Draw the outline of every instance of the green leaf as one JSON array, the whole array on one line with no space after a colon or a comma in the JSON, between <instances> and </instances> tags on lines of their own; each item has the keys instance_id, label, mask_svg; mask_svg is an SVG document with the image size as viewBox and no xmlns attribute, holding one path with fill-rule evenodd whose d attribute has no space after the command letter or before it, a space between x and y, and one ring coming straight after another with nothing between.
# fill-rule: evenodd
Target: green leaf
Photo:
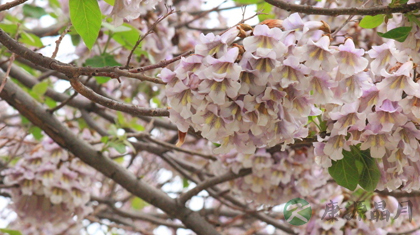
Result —
<instances>
[{"instance_id":1,"label":"green leaf","mask_svg":"<svg viewBox=\"0 0 420 235\"><path fill-rule=\"evenodd\" d=\"M44 101L46 105L50 108L53 108L57 106L57 102L49 97L45 97L45 101Z\"/></svg>"},{"instance_id":2,"label":"green leaf","mask_svg":"<svg viewBox=\"0 0 420 235\"><path fill-rule=\"evenodd\" d=\"M132 208L136 210L140 210L147 206L148 204L149 206L149 204L140 198L136 197L131 200L131 204Z\"/></svg>"},{"instance_id":3,"label":"green leaf","mask_svg":"<svg viewBox=\"0 0 420 235\"><path fill-rule=\"evenodd\" d=\"M115 32L112 34L112 38L118 43L127 49L132 50L132 49L136 43L140 36L140 31L131 25L124 23L123 26L131 29L127 31L123 31ZM134 52L137 55L146 55L147 57L147 52L143 51L141 48L142 44L140 44L136 49Z\"/></svg>"},{"instance_id":4,"label":"green leaf","mask_svg":"<svg viewBox=\"0 0 420 235\"><path fill-rule=\"evenodd\" d=\"M418 19L417 18L417 17L412 14L407 14L405 15L409 20L410 22L414 23L418 26L420 27L420 20Z\"/></svg>"},{"instance_id":5,"label":"green leaf","mask_svg":"<svg viewBox=\"0 0 420 235\"><path fill-rule=\"evenodd\" d=\"M15 35L17 31L17 24L12 24L0 23L0 28L4 31L11 35Z\"/></svg>"},{"instance_id":6,"label":"green leaf","mask_svg":"<svg viewBox=\"0 0 420 235\"><path fill-rule=\"evenodd\" d=\"M115 0L103 0L110 5L114 6Z\"/></svg>"},{"instance_id":7,"label":"green leaf","mask_svg":"<svg viewBox=\"0 0 420 235\"><path fill-rule=\"evenodd\" d=\"M75 29L80 35L88 48L91 49L97 38L101 27L102 16L97 0L69 0L70 19Z\"/></svg>"},{"instance_id":8,"label":"green leaf","mask_svg":"<svg viewBox=\"0 0 420 235\"><path fill-rule=\"evenodd\" d=\"M129 141L125 139L124 141L123 139L123 143L131 149L133 153L136 153L136 149L134 147Z\"/></svg>"},{"instance_id":9,"label":"green leaf","mask_svg":"<svg viewBox=\"0 0 420 235\"><path fill-rule=\"evenodd\" d=\"M104 136L102 137L101 138L101 142L106 144L108 142L109 138L109 136Z\"/></svg>"},{"instance_id":10,"label":"green leaf","mask_svg":"<svg viewBox=\"0 0 420 235\"><path fill-rule=\"evenodd\" d=\"M95 76L95 78L98 84L104 84L110 80L112 79L108 77L99 76Z\"/></svg>"},{"instance_id":11,"label":"green leaf","mask_svg":"<svg viewBox=\"0 0 420 235\"><path fill-rule=\"evenodd\" d=\"M116 27L113 25L107 22L102 22L102 26L108 29L113 32L123 32L132 30L132 28L127 27L123 25L121 25L117 27Z\"/></svg>"},{"instance_id":12,"label":"green leaf","mask_svg":"<svg viewBox=\"0 0 420 235\"><path fill-rule=\"evenodd\" d=\"M20 232L17 230L4 229L0 229L0 232L6 233L10 235L22 235L21 232Z\"/></svg>"},{"instance_id":13,"label":"green leaf","mask_svg":"<svg viewBox=\"0 0 420 235\"><path fill-rule=\"evenodd\" d=\"M397 27L399 28L395 28L385 33L383 33L377 32L378 35L385 38L393 39L399 42L404 42L405 40L408 36L412 28L413 27Z\"/></svg>"},{"instance_id":14,"label":"green leaf","mask_svg":"<svg viewBox=\"0 0 420 235\"><path fill-rule=\"evenodd\" d=\"M183 188L188 188L190 184L189 183L188 179L184 178L183 179Z\"/></svg>"},{"instance_id":15,"label":"green leaf","mask_svg":"<svg viewBox=\"0 0 420 235\"><path fill-rule=\"evenodd\" d=\"M27 118L22 115L20 115L21 119L21 123L24 125L32 123L27 119Z\"/></svg>"},{"instance_id":16,"label":"green leaf","mask_svg":"<svg viewBox=\"0 0 420 235\"><path fill-rule=\"evenodd\" d=\"M34 137L37 140L41 140L43 138L42 129L40 129L40 128L36 126L32 126L29 130L29 134L30 132Z\"/></svg>"},{"instance_id":17,"label":"green leaf","mask_svg":"<svg viewBox=\"0 0 420 235\"><path fill-rule=\"evenodd\" d=\"M355 190L359 181L359 175L355 161L356 160L352 153L345 150L343 150L343 155L344 155L343 159L336 161L332 161L332 166L328 168L328 172L337 183L338 184L350 190Z\"/></svg>"},{"instance_id":18,"label":"green leaf","mask_svg":"<svg viewBox=\"0 0 420 235\"><path fill-rule=\"evenodd\" d=\"M38 83L32 87L32 92L34 92L36 94L41 96L44 95L48 88L48 83L46 81Z\"/></svg>"},{"instance_id":19,"label":"green leaf","mask_svg":"<svg viewBox=\"0 0 420 235\"><path fill-rule=\"evenodd\" d=\"M259 21L261 22L267 19L274 19L275 17L275 16L272 12L272 5L268 3L264 2L262 3L258 3L257 6L257 12L261 12L265 14L259 14L258 17Z\"/></svg>"},{"instance_id":20,"label":"green leaf","mask_svg":"<svg viewBox=\"0 0 420 235\"><path fill-rule=\"evenodd\" d=\"M19 42L23 43L29 46L39 47L43 47L43 44L40 38L37 36L31 33L26 33L28 32L23 31L19 40Z\"/></svg>"},{"instance_id":21,"label":"green leaf","mask_svg":"<svg viewBox=\"0 0 420 235\"><path fill-rule=\"evenodd\" d=\"M77 120L79 127L81 130L87 128L88 128L88 126L86 122L83 118L78 118L75 120Z\"/></svg>"},{"instance_id":22,"label":"green leaf","mask_svg":"<svg viewBox=\"0 0 420 235\"><path fill-rule=\"evenodd\" d=\"M23 13L25 16L34 18L38 19L45 15L47 15L47 13L44 8L27 4L26 4L24 5L23 6Z\"/></svg>"},{"instance_id":23,"label":"green leaf","mask_svg":"<svg viewBox=\"0 0 420 235\"><path fill-rule=\"evenodd\" d=\"M360 22L359 25L360 27L369 29L378 27L380 25L384 22L384 19L385 15L381 14L380 15L370 16L368 15L363 18Z\"/></svg>"},{"instance_id":24,"label":"green leaf","mask_svg":"<svg viewBox=\"0 0 420 235\"><path fill-rule=\"evenodd\" d=\"M136 119L132 119L129 123L129 127L130 127L140 132L145 130L144 126L140 124L138 124Z\"/></svg>"},{"instance_id":25,"label":"green leaf","mask_svg":"<svg viewBox=\"0 0 420 235\"><path fill-rule=\"evenodd\" d=\"M116 66L120 66L122 65L115 60L113 55L105 53L106 54L95 56L86 60L85 65L86 66L97 67Z\"/></svg>"},{"instance_id":26,"label":"green leaf","mask_svg":"<svg viewBox=\"0 0 420 235\"><path fill-rule=\"evenodd\" d=\"M113 55L105 53L105 54L95 56L86 60L85 65L86 66L98 67L115 66L120 66L122 65L115 60ZM103 84L109 81L112 78L100 76L95 76L95 78L98 83L99 84Z\"/></svg>"},{"instance_id":27,"label":"green leaf","mask_svg":"<svg viewBox=\"0 0 420 235\"><path fill-rule=\"evenodd\" d=\"M359 184L361 187L367 191L371 191L371 192L375 190L380 178L381 174L379 169L374 158L372 158L370 154L370 150L358 150L359 154L358 161L360 161L363 165L363 169L360 175ZM353 145L352 148L356 148Z\"/></svg>"},{"instance_id":28,"label":"green leaf","mask_svg":"<svg viewBox=\"0 0 420 235\"><path fill-rule=\"evenodd\" d=\"M397 7L405 4L409 1L407 0L392 0L390 4L389 3L389 7Z\"/></svg>"},{"instance_id":29,"label":"green leaf","mask_svg":"<svg viewBox=\"0 0 420 235\"><path fill-rule=\"evenodd\" d=\"M47 90L48 89L48 85L47 81L43 81L43 82L38 83L32 87L31 92L30 90L30 95L35 99L39 101L43 101L43 96Z\"/></svg>"},{"instance_id":30,"label":"green leaf","mask_svg":"<svg viewBox=\"0 0 420 235\"><path fill-rule=\"evenodd\" d=\"M112 136L117 136L118 129L117 128L115 125L110 125L109 128L108 133Z\"/></svg>"},{"instance_id":31,"label":"green leaf","mask_svg":"<svg viewBox=\"0 0 420 235\"><path fill-rule=\"evenodd\" d=\"M153 97L152 100L153 103L157 105L157 107L161 107L161 100L159 98L155 97Z\"/></svg>"},{"instance_id":32,"label":"green leaf","mask_svg":"<svg viewBox=\"0 0 420 235\"><path fill-rule=\"evenodd\" d=\"M81 39L80 35L78 35L70 34L71 39L73 46L78 46L80 43Z\"/></svg>"},{"instance_id":33,"label":"green leaf","mask_svg":"<svg viewBox=\"0 0 420 235\"><path fill-rule=\"evenodd\" d=\"M49 5L54 8L61 8L61 5L59 1L57 0L49 0Z\"/></svg>"},{"instance_id":34,"label":"green leaf","mask_svg":"<svg viewBox=\"0 0 420 235\"><path fill-rule=\"evenodd\" d=\"M126 152L126 145L121 141L110 141L109 144L109 146L114 148L118 153L122 154Z\"/></svg>"}]
</instances>

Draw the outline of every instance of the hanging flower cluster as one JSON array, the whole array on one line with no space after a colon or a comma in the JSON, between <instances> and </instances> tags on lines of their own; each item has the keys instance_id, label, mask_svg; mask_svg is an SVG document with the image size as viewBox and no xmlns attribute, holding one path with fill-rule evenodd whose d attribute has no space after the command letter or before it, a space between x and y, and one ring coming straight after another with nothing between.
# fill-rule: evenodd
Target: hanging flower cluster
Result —
<instances>
[{"instance_id":1,"label":"hanging flower cluster","mask_svg":"<svg viewBox=\"0 0 420 235\"><path fill-rule=\"evenodd\" d=\"M245 33L246 27L233 28L220 35L201 35L201 42L195 48L195 54L183 59L174 70L164 69L161 74L162 79L167 82L166 93L170 108L170 118L183 133L191 126L209 140L220 145L214 152L225 154L235 149L241 154L254 154L257 148L266 148L279 144L291 144L298 138L308 137L308 124L311 116L319 116L326 124L325 135L314 145L318 163L325 167L331 167L331 160L339 160L343 158L343 150L349 151L351 146L361 144L361 150L369 149L372 157L383 160L378 162L384 172L379 187L393 190L405 184L405 190L420 189L418 169L419 144L420 132L417 127L420 119L418 100L420 96L420 86L415 77L415 63L419 62L418 51L411 48L420 37L414 33L409 35L410 45L401 46L398 42L391 40L379 46L373 46L366 54L364 49L357 48L351 38L347 38L335 46L331 45L331 39L328 35L329 27L324 22L312 21L303 22L298 14L293 14L283 21L276 20L260 25ZM242 45L233 43L238 35L244 38ZM371 62L368 68L370 56Z\"/></svg>"},{"instance_id":2,"label":"hanging flower cluster","mask_svg":"<svg viewBox=\"0 0 420 235\"><path fill-rule=\"evenodd\" d=\"M287 149L283 151L277 151L273 153L268 152L264 149L258 149L255 154L246 154L236 153L224 154L220 156L221 163L233 172L238 173L240 169L247 168L252 168L252 173L242 178L235 180L231 188L246 198L253 200L256 204L275 205L287 202L289 200L296 197L307 197L314 196L320 188L326 185L328 179L330 179L328 172L324 170L321 166L316 165L313 147L303 147L298 149ZM218 169L224 168L215 163Z\"/></svg>"},{"instance_id":3,"label":"hanging flower cluster","mask_svg":"<svg viewBox=\"0 0 420 235\"><path fill-rule=\"evenodd\" d=\"M12 205L13 209L17 214L19 218L10 226L27 234L74 234L78 234L82 226L81 223L85 216L92 212L92 208L86 204L90 199L90 192L92 177L92 173L91 168L86 165L77 158L69 159L71 157L56 144L51 140L45 140L43 144L32 150L30 154L26 155L17 162L17 164L3 172L5 185L12 186L16 185L19 187L11 187L10 191L13 203Z\"/></svg>"},{"instance_id":4,"label":"hanging flower cluster","mask_svg":"<svg viewBox=\"0 0 420 235\"><path fill-rule=\"evenodd\" d=\"M174 71L164 69L161 74L162 79L167 82L167 95L170 107L171 119L181 131L186 131L189 125L201 132L204 137L222 145L214 152L226 153L235 147L240 153L253 154L257 148L273 146L280 143L293 143L295 138L305 138L308 133L306 126L309 116L319 115L321 111L314 104L338 103L342 98L335 91L340 88L336 79L329 74L337 65L336 57L342 54L348 58L347 64L355 62L358 66L341 65L343 73L361 72L367 65L367 60L361 57L363 51L354 51L354 45L350 38L344 46L330 50L330 38L321 34L327 28L323 23L315 22L302 23L299 17L296 13L284 21L282 25L287 31L265 25L259 25L254 28L251 36L239 27L231 29L220 36L211 34L201 36L201 43L196 46L194 55L183 59ZM239 34L244 37L243 46L232 43Z\"/></svg>"}]
</instances>

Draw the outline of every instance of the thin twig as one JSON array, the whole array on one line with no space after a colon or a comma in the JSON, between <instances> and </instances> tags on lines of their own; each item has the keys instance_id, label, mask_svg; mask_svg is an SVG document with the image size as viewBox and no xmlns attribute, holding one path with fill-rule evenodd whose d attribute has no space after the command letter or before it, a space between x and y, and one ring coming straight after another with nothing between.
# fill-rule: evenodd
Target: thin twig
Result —
<instances>
[{"instance_id":1,"label":"thin twig","mask_svg":"<svg viewBox=\"0 0 420 235\"><path fill-rule=\"evenodd\" d=\"M331 34L331 36L333 39L335 35L347 24L348 24L355 15L350 15L344 23ZM370 2L370 0L368 0L364 2L361 7L365 8L363 7L367 6L365 5Z\"/></svg>"},{"instance_id":2,"label":"thin twig","mask_svg":"<svg viewBox=\"0 0 420 235\"><path fill-rule=\"evenodd\" d=\"M220 176L217 176L206 180L202 182L192 189L181 195L178 199L179 203L183 205L190 199L201 191L214 186L218 184L232 180L238 178L248 175L252 173L252 169L248 168L249 169L243 169L238 172L238 174L236 174L230 171Z\"/></svg>"},{"instance_id":3,"label":"thin twig","mask_svg":"<svg viewBox=\"0 0 420 235\"><path fill-rule=\"evenodd\" d=\"M60 44L66 34L70 31L71 25L70 25L68 26L67 26L65 30L62 33L59 38L55 41L56 45L55 49L51 57L51 58L55 59L55 58L57 55Z\"/></svg>"},{"instance_id":4,"label":"thin twig","mask_svg":"<svg viewBox=\"0 0 420 235\"><path fill-rule=\"evenodd\" d=\"M337 33L347 24L348 24L355 15L350 15L344 23L331 34L331 37L334 38Z\"/></svg>"},{"instance_id":5,"label":"thin twig","mask_svg":"<svg viewBox=\"0 0 420 235\"><path fill-rule=\"evenodd\" d=\"M199 156L203 158L213 160L213 161L217 160L217 158L213 156L204 154L194 151L192 151L180 148L174 145L164 142L151 138L150 135L145 135L146 138L151 141L162 146L172 149L177 151L182 152L193 155Z\"/></svg>"},{"instance_id":6,"label":"thin twig","mask_svg":"<svg viewBox=\"0 0 420 235\"><path fill-rule=\"evenodd\" d=\"M197 15L192 19L188 21L175 26L175 30L176 29L183 27L184 27L197 20L202 18L207 14L218 9L221 5L227 2L227 0L223 1L222 3L215 7L211 9L204 11Z\"/></svg>"},{"instance_id":7,"label":"thin twig","mask_svg":"<svg viewBox=\"0 0 420 235\"><path fill-rule=\"evenodd\" d=\"M7 68L7 70L4 76L5 76L5 80L4 78L0 84L0 93L1 93L7 81L7 79L10 73L11 67L13 63L15 58L15 54L13 52L9 60L9 64Z\"/></svg>"},{"instance_id":8,"label":"thin twig","mask_svg":"<svg viewBox=\"0 0 420 235\"><path fill-rule=\"evenodd\" d=\"M185 57L190 55L194 52L192 51L187 51L173 58L168 60L164 60L156 64L151 65L138 68L136 68L128 70L128 72L133 73L137 73L146 71L158 68L164 67L176 61L182 59L180 58Z\"/></svg>"},{"instance_id":9,"label":"thin twig","mask_svg":"<svg viewBox=\"0 0 420 235\"><path fill-rule=\"evenodd\" d=\"M222 11L229 10L242 7L245 5L236 5L234 6L222 8L217 8L212 10L212 12L218 12ZM193 15L197 15L201 14L205 12L206 13L209 11L207 10L203 11L203 10L199 11L188 12L188 14Z\"/></svg>"},{"instance_id":10,"label":"thin twig","mask_svg":"<svg viewBox=\"0 0 420 235\"><path fill-rule=\"evenodd\" d=\"M53 113L58 110L65 106L67 104L74 98L78 95L78 92L75 91L69 98L62 102L60 104L53 108L48 110L51 113Z\"/></svg>"},{"instance_id":11,"label":"thin twig","mask_svg":"<svg viewBox=\"0 0 420 235\"><path fill-rule=\"evenodd\" d=\"M139 38L130 52L126 63L125 68L129 68L129 64L132 56L134 52L141 42L150 34L154 31L156 26L166 18L170 15L174 13L176 11L172 8L170 8L166 14L160 17L152 24L150 28L146 33L145 35L141 36L139 36Z\"/></svg>"}]
</instances>

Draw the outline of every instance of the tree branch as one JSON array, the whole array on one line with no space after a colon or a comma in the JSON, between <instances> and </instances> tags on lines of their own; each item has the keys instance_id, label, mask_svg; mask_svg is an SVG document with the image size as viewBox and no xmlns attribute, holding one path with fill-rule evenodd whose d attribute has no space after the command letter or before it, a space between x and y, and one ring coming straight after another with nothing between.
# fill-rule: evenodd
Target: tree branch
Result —
<instances>
[{"instance_id":1,"label":"tree branch","mask_svg":"<svg viewBox=\"0 0 420 235\"><path fill-rule=\"evenodd\" d=\"M197 213L183 206L177 204L175 200L171 198L163 192L149 185L140 179L123 167L94 149L91 145L80 139L60 121L48 112L35 100L10 80L9 78L0 96L1 98L5 100L35 125L41 128L47 134L58 144L72 153L87 164L113 180L134 195L141 198L150 204L164 211L169 215L182 221L185 226L190 229L199 234L207 235L214 235L219 234L212 225L211 225ZM3 80L4 73L0 72L1 83Z\"/></svg>"},{"instance_id":2,"label":"tree branch","mask_svg":"<svg viewBox=\"0 0 420 235\"><path fill-rule=\"evenodd\" d=\"M416 10L420 10L420 3L405 4L393 7L386 6L382 6L366 8L347 7L343 8L325 8L315 7L307 5L300 5L286 2L282 0L264 0L268 3L283 10L302 13L314 15L327 15L331 16L346 15L375 15L382 14L401 13L405 13Z\"/></svg>"},{"instance_id":3,"label":"tree branch","mask_svg":"<svg viewBox=\"0 0 420 235\"><path fill-rule=\"evenodd\" d=\"M89 88L83 85L77 78L72 78L70 82L72 86L76 91L90 100L94 102L102 105L109 108L127 113L137 116L169 116L169 111L165 108L145 108L127 104L99 95Z\"/></svg>"},{"instance_id":4,"label":"tree branch","mask_svg":"<svg viewBox=\"0 0 420 235\"><path fill-rule=\"evenodd\" d=\"M211 178L206 180L202 182L192 189L181 195L178 199L180 204L184 205L187 201L200 192L205 189L216 185L220 183L226 182L234 179L239 178L252 173L252 169L248 168L249 169L244 169L240 170L238 174L236 174L230 171L222 175Z\"/></svg>"},{"instance_id":5,"label":"tree branch","mask_svg":"<svg viewBox=\"0 0 420 235\"><path fill-rule=\"evenodd\" d=\"M15 0L11 2L10 2L0 5L0 12L3 11L4 11L19 5L29 0Z\"/></svg>"},{"instance_id":6,"label":"tree branch","mask_svg":"<svg viewBox=\"0 0 420 235\"><path fill-rule=\"evenodd\" d=\"M159 84L167 84L159 79L152 77L147 76L143 74L131 73L118 67L77 67L70 64L60 62L60 61L47 57L46 57L39 53L36 53L29 49L24 46L20 45L17 41L13 39L6 33L0 28L0 43L2 44L12 52L26 59L35 64L47 69L51 69L64 74L70 78L78 77L82 75L93 76L106 76L114 78L117 78L121 76L138 79L142 81L147 81Z\"/></svg>"},{"instance_id":7,"label":"tree branch","mask_svg":"<svg viewBox=\"0 0 420 235\"><path fill-rule=\"evenodd\" d=\"M135 50L144 39L155 30L156 26L166 18L170 15L174 13L176 11L172 8L168 9L167 7L168 12L164 15L160 17L152 24L150 28L146 33L145 35L141 36L140 37L137 41L132 49L133 50L131 50L126 63L125 68L129 68L130 61L133 54Z\"/></svg>"}]
</instances>

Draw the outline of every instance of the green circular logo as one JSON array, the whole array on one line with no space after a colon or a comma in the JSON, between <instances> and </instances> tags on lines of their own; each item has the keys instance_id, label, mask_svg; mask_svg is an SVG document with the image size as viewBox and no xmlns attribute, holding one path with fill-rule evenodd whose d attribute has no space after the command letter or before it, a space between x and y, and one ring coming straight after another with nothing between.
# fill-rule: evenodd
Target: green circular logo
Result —
<instances>
[{"instance_id":1,"label":"green circular logo","mask_svg":"<svg viewBox=\"0 0 420 235\"><path fill-rule=\"evenodd\" d=\"M307 223L310 219L312 215L312 210L310 205L306 200L299 198L294 198L286 203L285 207L283 212L286 220L290 224L298 226Z\"/></svg>"}]
</instances>

